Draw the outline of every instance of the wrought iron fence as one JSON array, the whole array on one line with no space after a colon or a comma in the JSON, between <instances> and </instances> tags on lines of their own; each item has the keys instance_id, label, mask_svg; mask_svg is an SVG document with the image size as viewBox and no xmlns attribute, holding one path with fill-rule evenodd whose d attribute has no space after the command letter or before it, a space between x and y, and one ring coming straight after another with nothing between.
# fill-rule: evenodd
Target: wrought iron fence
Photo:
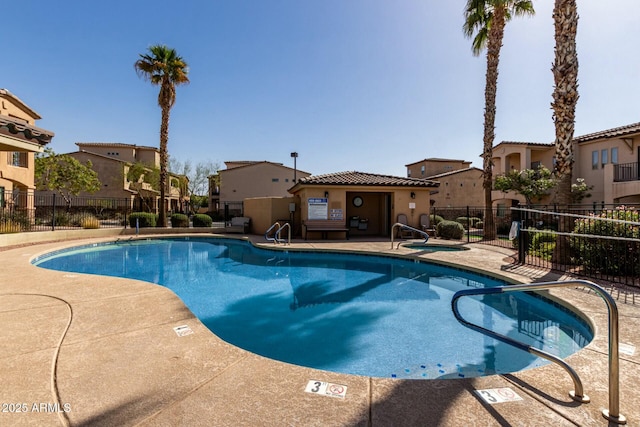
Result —
<instances>
[{"instance_id":1,"label":"wrought iron fence","mask_svg":"<svg viewBox=\"0 0 640 427\"><path fill-rule=\"evenodd\" d=\"M594 279L640 287L640 205L599 204L573 205L561 210L557 206L507 207L493 208L495 237L488 239L485 227L484 208L467 206L463 207L433 208L431 212L431 223L447 220L461 223L465 231L463 241L517 249L517 263L570 273Z\"/></svg>"},{"instance_id":2,"label":"wrought iron fence","mask_svg":"<svg viewBox=\"0 0 640 427\"><path fill-rule=\"evenodd\" d=\"M30 194L23 192L4 192L0 197L0 233L8 233L28 231L45 231L65 229L127 227L127 217L131 212L131 199L125 199L82 197L74 197L67 201L59 195L50 193L44 194Z\"/></svg>"},{"instance_id":3,"label":"wrought iron fence","mask_svg":"<svg viewBox=\"0 0 640 427\"><path fill-rule=\"evenodd\" d=\"M536 208L514 208L520 213L519 224L520 230L517 242L519 263L571 273L591 278L640 287L640 220L638 208L634 206L600 207L596 210L580 210L576 209L550 210Z\"/></svg>"}]
</instances>

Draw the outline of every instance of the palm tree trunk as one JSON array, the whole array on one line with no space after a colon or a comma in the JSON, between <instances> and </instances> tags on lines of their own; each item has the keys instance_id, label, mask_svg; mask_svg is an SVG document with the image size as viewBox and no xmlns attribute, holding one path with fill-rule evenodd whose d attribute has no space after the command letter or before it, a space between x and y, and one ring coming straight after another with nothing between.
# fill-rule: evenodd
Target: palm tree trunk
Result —
<instances>
[{"instance_id":1,"label":"palm tree trunk","mask_svg":"<svg viewBox=\"0 0 640 427\"><path fill-rule=\"evenodd\" d=\"M555 28L555 60L552 68L555 85L552 105L556 136L555 143L555 152L556 162L555 173L559 182L556 193L556 199L560 210L568 210L571 198L571 184L574 159L573 140L575 121L575 110L578 98L578 61L576 45L576 39L578 19L576 0L556 0L553 13ZM553 264L569 264L569 244L567 236L558 236L553 256ZM559 232L570 232L573 227L573 221L568 217L560 217L559 226Z\"/></svg>"},{"instance_id":2,"label":"palm tree trunk","mask_svg":"<svg viewBox=\"0 0 640 427\"><path fill-rule=\"evenodd\" d=\"M483 238L486 240L495 240L496 232L492 203L492 192L493 186L492 169L493 165L492 158L493 143L495 138L496 99L498 74L499 57L504 33L505 21L505 9L497 7L494 12L488 36L487 45L487 66L485 90L485 103L483 149L483 186L485 198L485 211L483 220L484 224Z\"/></svg>"},{"instance_id":3,"label":"palm tree trunk","mask_svg":"<svg viewBox=\"0 0 640 427\"><path fill-rule=\"evenodd\" d=\"M162 113L160 133L160 145L159 149L160 153L160 202L158 226L161 227L167 227L166 206L167 167L168 163L168 134L170 111L170 107L162 105Z\"/></svg>"}]
</instances>

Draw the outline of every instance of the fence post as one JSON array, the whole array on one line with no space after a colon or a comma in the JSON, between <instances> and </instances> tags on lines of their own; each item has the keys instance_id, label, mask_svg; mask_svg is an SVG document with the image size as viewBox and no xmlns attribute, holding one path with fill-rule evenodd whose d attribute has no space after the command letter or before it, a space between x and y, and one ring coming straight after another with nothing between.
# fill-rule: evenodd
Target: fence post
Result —
<instances>
[{"instance_id":1,"label":"fence post","mask_svg":"<svg viewBox=\"0 0 640 427\"><path fill-rule=\"evenodd\" d=\"M518 214L519 219L520 227L517 238L518 238L518 261L521 265L525 263L526 252L525 250L526 244L523 229L525 228L525 212L519 209L519 216Z\"/></svg>"},{"instance_id":2,"label":"fence post","mask_svg":"<svg viewBox=\"0 0 640 427\"><path fill-rule=\"evenodd\" d=\"M52 231L55 231L55 227L56 211L56 195L57 194L53 193L52 204L52 221L51 223Z\"/></svg>"},{"instance_id":3,"label":"fence post","mask_svg":"<svg viewBox=\"0 0 640 427\"><path fill-rule=\"evenodd\" d=\"M466 207L467 226L467 243L471 242L470 241L471 224L470 211L468 204Z\"/></svg>"},{"instance_id":4,"label":"fence post","mask_svg":"<svg viewBox=\"0 0 640 427\"><path fill-rule=\"evenodd\" d=\"M229 207L228 203L225 203L224 210L224 216L225 226L229 221Z\"/></svg>"}]
</instances>

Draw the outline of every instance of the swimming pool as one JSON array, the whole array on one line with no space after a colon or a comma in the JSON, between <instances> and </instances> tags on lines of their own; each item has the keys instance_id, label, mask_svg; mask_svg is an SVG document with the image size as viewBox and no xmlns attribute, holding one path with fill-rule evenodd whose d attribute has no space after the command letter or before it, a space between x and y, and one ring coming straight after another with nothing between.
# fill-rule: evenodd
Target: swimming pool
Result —
<instances>
[{"instance_id":1,"label":"swimming pool","mask_svg":"<svg viewBox=\"0 0 640 427\"><path fill-rule=\"evenodd\" d=\"M545 364L543 360L466 328L455 321L450 304L452 295L459 289L503 285L500 281L454 268L390 257L318 252L279 251L257 248L243 240L190 237L135 240L85 246L50 253L32 261L37 266L57 270L133 278L163 285L173 290L205 325L223 340L252 352L280 361L321 369L366 376L425 379L470 377L518 371ZM460 312L469 320L562 357L570 355L592 341L592 332L585 322L567 309L533 294L500 294L460 300Z\"/></svg>"}]
</instances>

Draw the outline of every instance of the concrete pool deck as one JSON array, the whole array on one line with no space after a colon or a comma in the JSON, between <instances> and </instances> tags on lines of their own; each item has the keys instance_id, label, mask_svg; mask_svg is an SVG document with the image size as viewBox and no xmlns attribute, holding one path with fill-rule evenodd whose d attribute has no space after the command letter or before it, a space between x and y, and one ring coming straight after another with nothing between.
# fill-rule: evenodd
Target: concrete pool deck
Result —
<instances>
[{"instance_id":1,"label":"concrete pool deck","mask_svg":"<svg viewBox=\"0 0 640 427\"><path fill-rule=\"evenodd\" d=\"M566 359L581 377L590 404L575 403L567 394L574 387L569 376L559 366L551 365L512 374L453 380L398 380L347 375L301 367L270 360L227 344L205 328L173 292L160 286L134 280L51 271L30 265L31 258L60 248L115 239L106 237L0 248L4 268L0 272L0 362L0 425L91 426L516 426L607 426L601 410L609 407L607 319L606 305L600 297L582 288L553 290L550 294L571 303L591 319L597 333L591 345ZM352 240L348 241L293 241L291 248L335 249L415 256L483 271L519 282L558 280L557 275L510 263L511 250L476 244L466 245L467 251L425 253L407 248L391 249L389 241ZM612 291L620 312L620 411L632 426L640 426L640 351L640 297L628 290ZM347 386L345 398L324 396L304 391L311 380ZM476 390L508 388L523 400L488 404ZM179 336L174 329L185 325L194 333Z\"/></svg>"}]
</instances>

